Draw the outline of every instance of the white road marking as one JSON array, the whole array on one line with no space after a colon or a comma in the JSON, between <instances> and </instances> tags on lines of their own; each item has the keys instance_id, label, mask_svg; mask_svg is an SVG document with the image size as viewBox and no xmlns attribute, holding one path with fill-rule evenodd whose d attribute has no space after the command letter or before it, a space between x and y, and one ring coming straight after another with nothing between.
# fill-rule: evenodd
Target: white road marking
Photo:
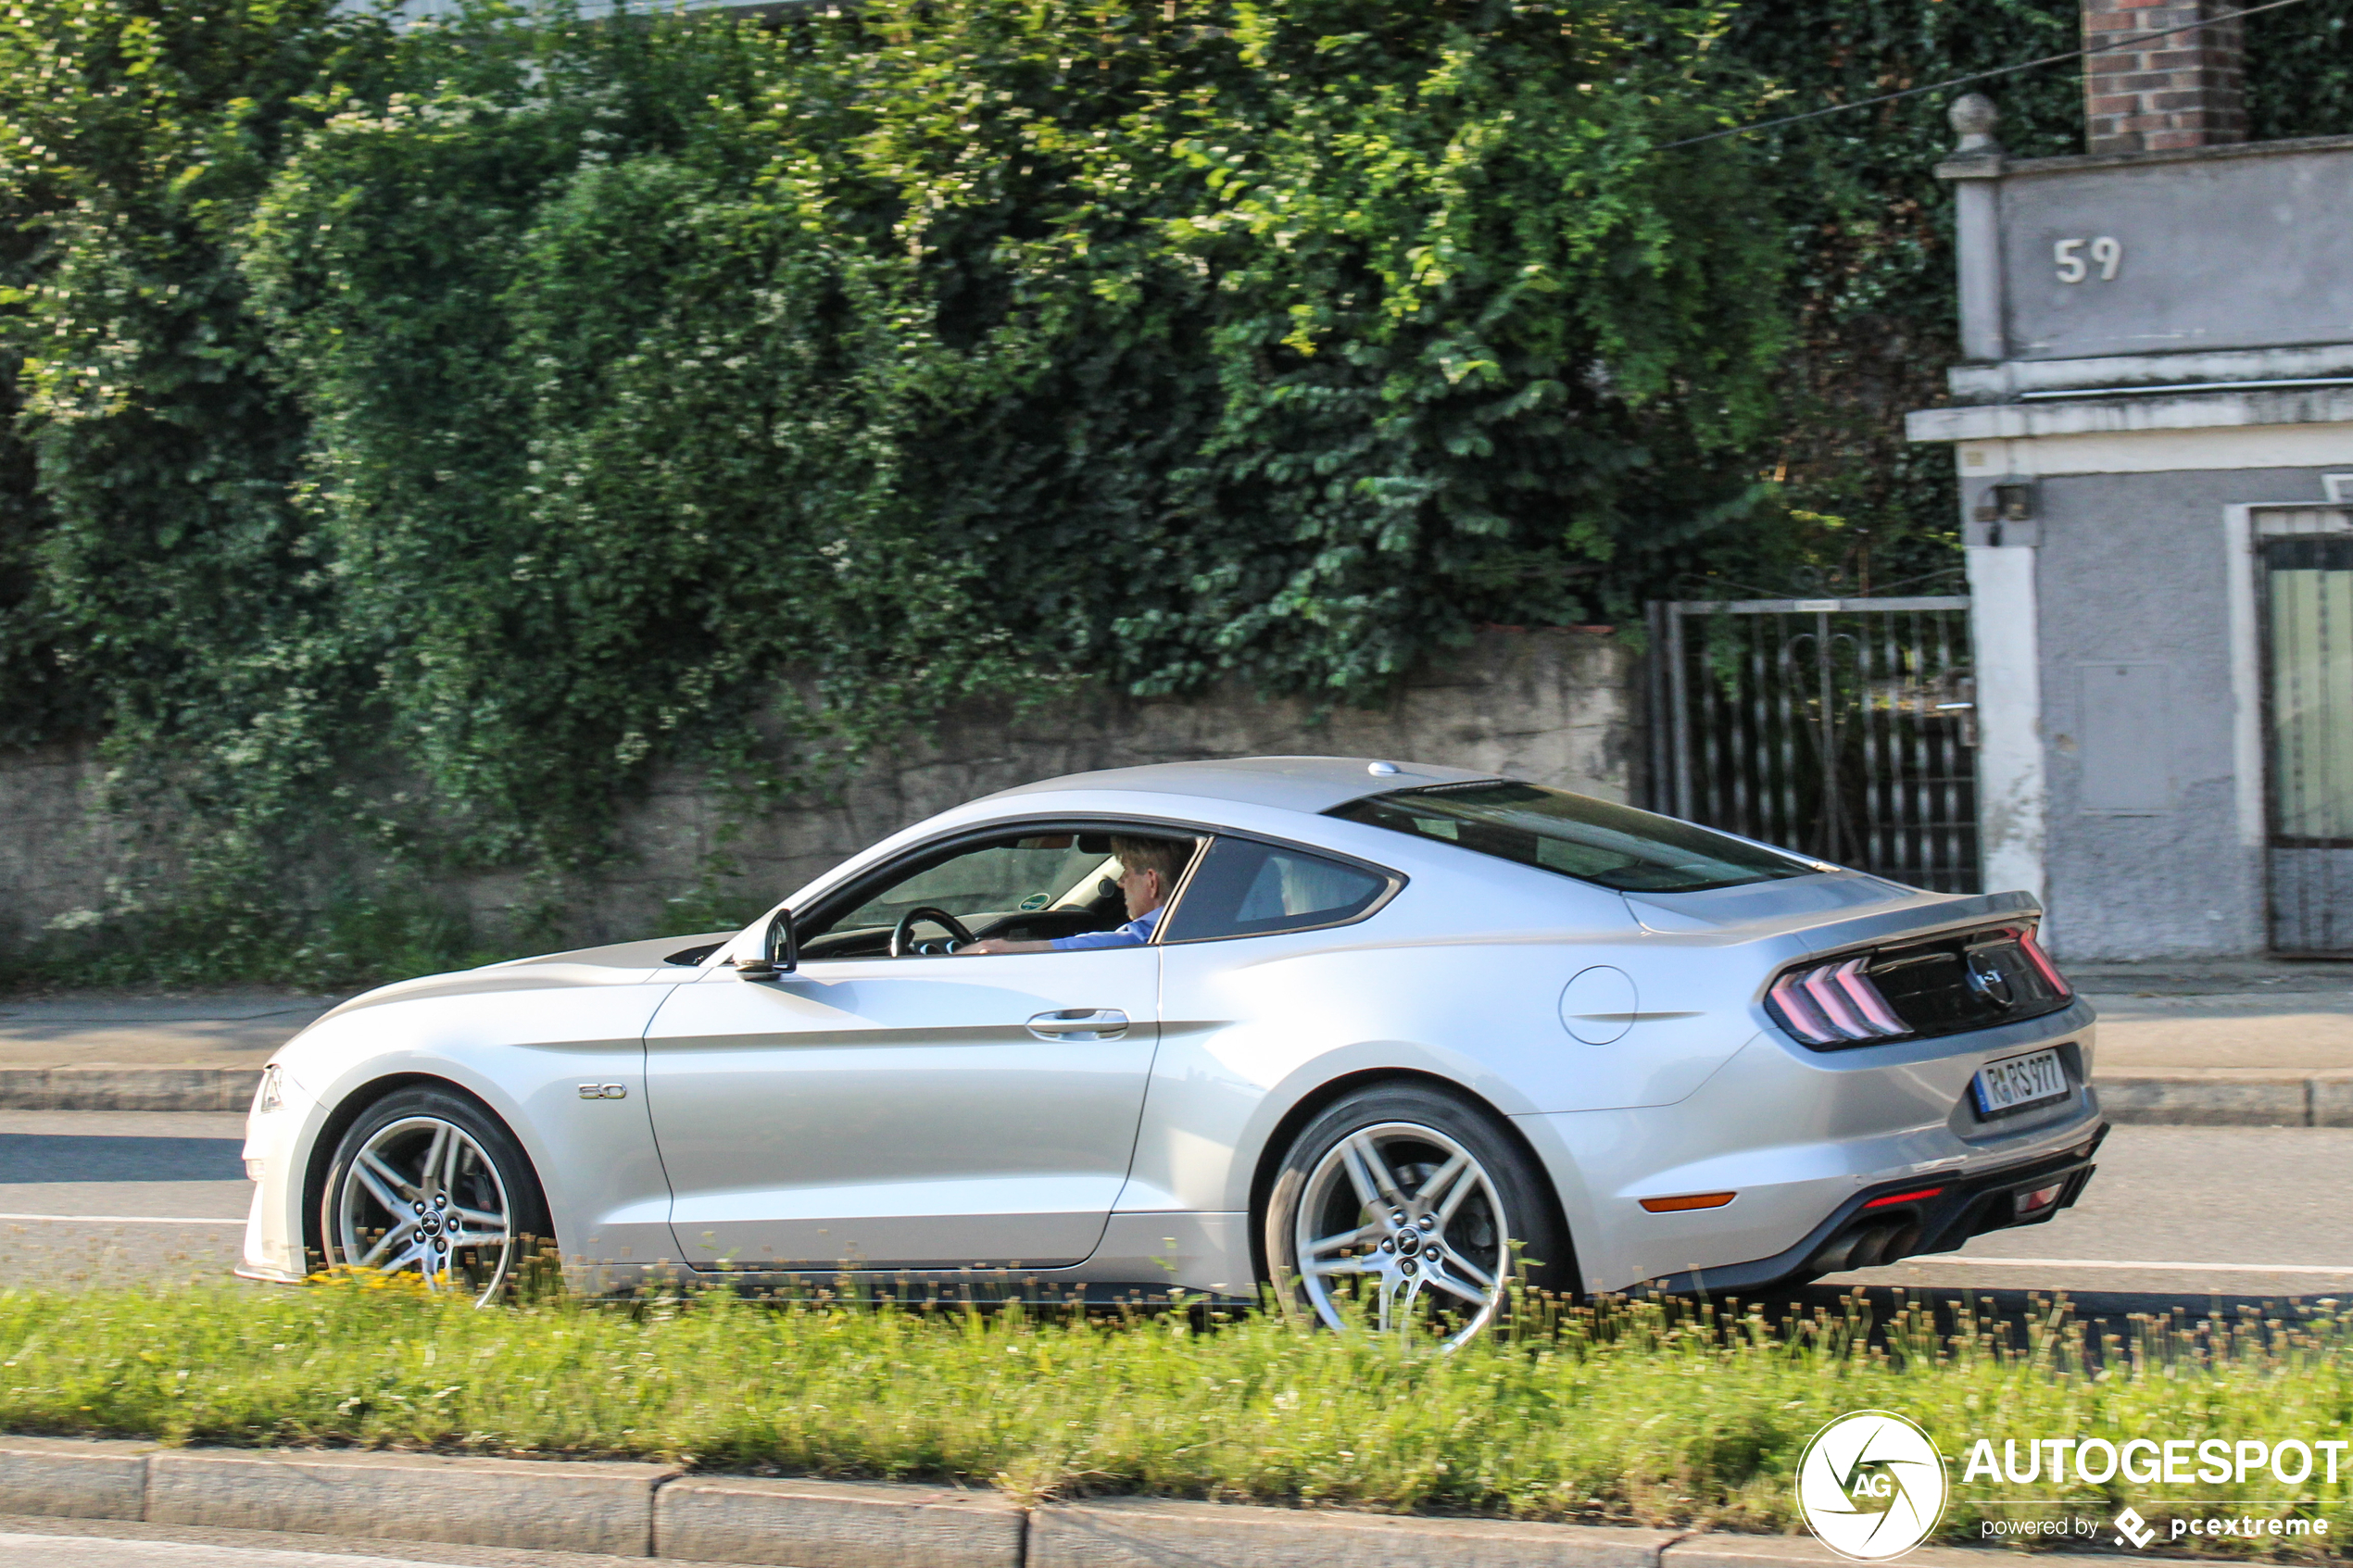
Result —
<instances>
[{"instance_id":1,"label":"white road marking","mask_svg":"<svg viewBox=\"0 0 2353 1568\"><path fill-rule=\"evenodd\" d=\"M2353 1277L2353 1266L2223 1263L2203 1262L2025 1258L1992 1258L1956 1253L1952 1254L1917 1255L1883 1268L1909 1262L2012 1267L2070 1268L2185 1272L2212 1272L2325 1275Z\"/></svg>"},{"instance_id":2,"label":"white road marking","mask_svg":"<svg viewBox=\"0 0 2353 1568\"><path fill-rule=\"evenodd\" d=\"M99 1223L236 1224L244 1225L246 1218L195 1218L145 1216L11 1213L0 1212L0 1222L42 1222Z\"/></svg>"}]
</instances>

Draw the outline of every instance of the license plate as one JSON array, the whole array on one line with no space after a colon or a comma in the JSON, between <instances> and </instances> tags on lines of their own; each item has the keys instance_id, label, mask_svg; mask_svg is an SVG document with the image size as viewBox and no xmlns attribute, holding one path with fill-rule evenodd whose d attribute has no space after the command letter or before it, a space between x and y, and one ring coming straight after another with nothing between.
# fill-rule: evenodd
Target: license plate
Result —
<instances>
[{"instance_id":1,"label":"license plate","mask_svg":"<svg viewBox=\"0 0 2353 1568\"><path fill-rule=\"evenodd\" d=\"M2058 1051L2048 1049L1992 1063L1977 1072L1972 1085L1980 1115L1994 1116L2068 1096L2070 1088Z\"/></svg>"}]
</instances>

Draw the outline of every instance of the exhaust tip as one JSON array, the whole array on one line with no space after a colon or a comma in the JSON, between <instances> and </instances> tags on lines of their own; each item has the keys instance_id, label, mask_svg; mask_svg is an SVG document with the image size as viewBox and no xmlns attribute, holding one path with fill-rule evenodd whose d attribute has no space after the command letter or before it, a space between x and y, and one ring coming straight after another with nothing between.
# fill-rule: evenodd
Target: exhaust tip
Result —
<instances>
[{"instance_id":1,"label":"exhaust tip","mask_svg":"<svg viewBox=\"0 0 2353 1568\"><path fill-rule=\"evenodd\" d=\"M1900 1224L1880 1223L1858 1223L1835 1236L1810 1258L1806 1268L1818 1274L1869 1269L1892 1263L1917 1251L1921 1236L1921 1226L1917 1222Z\"/></svg>"}]
</instances>

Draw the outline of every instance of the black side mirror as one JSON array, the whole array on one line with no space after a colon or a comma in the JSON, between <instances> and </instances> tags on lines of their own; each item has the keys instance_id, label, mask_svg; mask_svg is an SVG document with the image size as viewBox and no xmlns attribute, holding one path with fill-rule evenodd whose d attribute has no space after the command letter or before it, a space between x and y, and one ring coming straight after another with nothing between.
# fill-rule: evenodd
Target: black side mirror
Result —
<instances>
[{"instance_id":1,"label":"black side mirror","mask_svg":"<svg viewBox=\"0 0 2353 1568\"><path fill-rule=\"evenodd\" d=\"M770 922L763 935L761 954L756 958L735 960L735 967L740 978L756 981L774 980L796 970L798 963L798 947L792 914L789 909L779 909Z\"/></svg>"}]
</instances>

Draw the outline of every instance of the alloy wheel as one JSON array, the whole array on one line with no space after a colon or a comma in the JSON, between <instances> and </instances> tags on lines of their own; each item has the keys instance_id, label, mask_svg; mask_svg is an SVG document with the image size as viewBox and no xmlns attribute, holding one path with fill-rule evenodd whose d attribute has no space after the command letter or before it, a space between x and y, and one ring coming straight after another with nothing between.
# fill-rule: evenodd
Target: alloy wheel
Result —
<instances>
[{"instance_id":1,"label":"alloy wheel","mask_svg":"<svg viewBox=\"0 0 2353 1568\"><path fill-rule=\"evenodd\" d=\"M1305 1293L1321 1319L1332 1327L1348 1327L1352 1315L1344 1302L1351 1294L1370 1291L1373 1321L1385 1333L1418 1324L1441 1333L1449 1348L1479 1333L1497 1312L1511 1272L1508 1217L1495 1182L1469 1149L1446 1134L1426 1125L1390 1121L1350 1133L1326 1152L1307 1178L1295 1219L1295 1253Z\"/></svg>"},{"instance_id":2,"label":"alloy wheel","mask_svg":"<svg viewBox=\"0 0 2353 1568\"><path fill-rule=\"evenodd\" d=\"M512 1269L517 1244L506 1185L488 1153L468 1130L438 1116L412 1115L390 1122L366 1138L339 1174L327 1220L337 1262L390 1273L415 1272L431 1289L461 1291L485 1301L501 1287Z\"/></svg>"}]
</instances>

